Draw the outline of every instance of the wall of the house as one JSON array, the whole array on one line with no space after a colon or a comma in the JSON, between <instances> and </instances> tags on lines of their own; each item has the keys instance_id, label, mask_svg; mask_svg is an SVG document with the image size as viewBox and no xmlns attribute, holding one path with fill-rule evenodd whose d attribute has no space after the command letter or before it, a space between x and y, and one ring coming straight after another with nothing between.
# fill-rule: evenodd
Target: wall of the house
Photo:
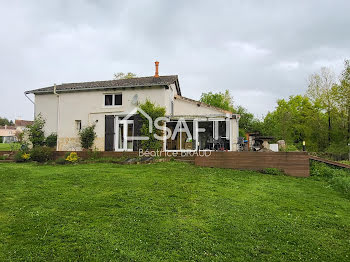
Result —
<instances>
[{"instance_id":1,"label":"wall of the house","mask_svg":"<svg viewBox=\"0 0 350 262\"><path fill-rule=\"evenodd\" d=\"M58 99L56 95L52 94L49 94L45 95L36 95L35 98L35 106L34 113L35 111L35 116L39 116L39 112L45 120L46 121L45 126L45 134L46 136L54 132L57 132L57 107Z\"/></svg>"},{"instance_id":2,"label":"wall of the house","mask_svg":"<svg viewBox=\"0 0 350 262\"><path fill-rule=\"evenodd\" d=\"M57 98L54 94L36 95L35 100L35 115L42 114L46 121L45 133L49 134L56 131L58 135L58 150L63 151L81 150L78 134L75 123L76 120L81 120L82 126L86 126L96 123L95 129L97 136L94 146L99 150L104 150L105 128L105 115L111 114L120 115L126 115L136 107L132 103L133 97L137 94L139 103L143 103L148 99L157 105L169 108L170 90L163 87L151 87L149 88L140 88L128 89L117 91L95 91L64 93L59 94L59 110L58 129L57 126ZM123 96L122 100L123 105L119 106L104 106L104 94L117 94L121 92Z\"/></svg>"}]
</instances>

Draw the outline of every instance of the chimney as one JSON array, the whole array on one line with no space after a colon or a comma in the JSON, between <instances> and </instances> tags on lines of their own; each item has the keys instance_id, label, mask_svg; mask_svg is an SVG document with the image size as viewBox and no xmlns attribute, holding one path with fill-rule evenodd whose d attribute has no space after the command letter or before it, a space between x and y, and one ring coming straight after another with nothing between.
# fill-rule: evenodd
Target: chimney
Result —
<instances>
[{"instance_id":1,"label":"chimney","mask_svg":"<svg viewBox=\"0 0 350 262\"><path fill-rule=\"evenodd\" d=\"M157 61L155 61L155 73L154 77L159 77L158 66L159 68L159 62Z\"/></svg>"}]
</instances>

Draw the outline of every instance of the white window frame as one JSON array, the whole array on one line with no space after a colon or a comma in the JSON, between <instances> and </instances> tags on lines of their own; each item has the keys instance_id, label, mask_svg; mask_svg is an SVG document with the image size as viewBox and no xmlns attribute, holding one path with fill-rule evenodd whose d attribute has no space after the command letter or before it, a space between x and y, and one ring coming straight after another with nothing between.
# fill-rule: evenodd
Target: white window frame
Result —
<instances>
[{"instance_id":1,"label":"white window frame","mask_svg":"<svg viewBox=\"0 0 350 262\"><path fill-rule=\"evenodd\" d=\"M115 121L114 125L115 127L114 146L114 151L119 152L129 151L133 151L133 147L130 149L127 148L127 144L128 140L127 141L128 136L127 131L129 130L127 129L129 124L132 124L133 128L132 133L133 131L132 136L134 136L134 120L126 120L118 119L122 117L116 116L115 117ZM119 125L122 125L123 131L123 145L119 145ZM132 146L133 144L134 146L134 141L132 141ZM119 148L119 146L122 146L122 148Z\"/></svg>"},{"instance_id":2,"label":"white window frame","mask_svg":"<svg viewBox=\"0 0 350 262\"><path fill-rule=\"evenodd\" d=\"M199 122L212 122L213 124L213 138L214 136L215 130L215 126L214 122L216 121L220 122L221 121L226 121L226 119L224 118L202 118L204 119L199 119L193 120L194 129L193 137L196 141L195 149L187 149L168 150L167 147L166 139L164 137L163 147L166 153L167 152L194 152L199 150L199 144L198 140L199 136L199 130L198 132L199 126ZM228 123L226 122L229 126L230 131L229 136L230 137L222 137L229 141L230 148L229 151L232 151L232 135L233 135L231 131L232 129L232 124L230 120ZM165 125L166 127L166 123L172 122L176 122L178 120L168 120L170 121L166 121ZM182 141L182 136L180 135L180 146ZM180 133L181 135L182 129L182 124L180 127ZM164 131L164 135L165 137L165 133Z\"/></svg>"},{"instance_id":3,"label":"white window frame","mask_svg":"<svg viewBox=\"0 0 350 262\"><path fill-rule=\"evenodd\" d=\"M114 92L112 93L105 93L103 94L103 98L102 107L105 108L114 108L112 107L116 108L124 106L123 105L123 96L122 92ZM122 95L122 104L120 105L115 105L115 95ZM108 95L112 95L112 105L105 105L105 96Z\"/></svg>"},{"instance_id":4,"label":"white window frame","mask_svg":"<svg viewBox=\"0 0 350 262\"><path fill-rule=\"evenodd\" d=\"M81 131L82 127L82 121L80 120L75 120L75 128L78 132Z\"/></svg>"}]
</instances>

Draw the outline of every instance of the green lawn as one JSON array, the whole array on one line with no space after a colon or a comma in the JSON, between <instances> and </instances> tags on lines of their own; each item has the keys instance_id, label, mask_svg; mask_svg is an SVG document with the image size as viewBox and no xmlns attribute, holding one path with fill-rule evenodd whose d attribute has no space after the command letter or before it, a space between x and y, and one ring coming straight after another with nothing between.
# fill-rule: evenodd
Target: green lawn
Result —
<instances>
[{"instance_id":1,"label":"green lawn","mask_svg":"<svg viewBox=\"0 0 350 262\"><path fill-rule=\"evenodd\" d=\"M170 162L146 165L89 164L57 166L49 165L0 163L0 260L54 261L253 261L350 261L350 201L343 194L336 191L321 179L266 175L255 172L202 168L183 163Z\"/></svg>"},{"instance_id":2,"label":"green lawn","mask_svg":"<svg viewBox=\"0 0 350 262\"><path fill-rule=\"evenodd\" d=\"M11 151L11 150L19 148L19 144L17 143L0 143L0 151Z\"/></svg>"}]
</instances>

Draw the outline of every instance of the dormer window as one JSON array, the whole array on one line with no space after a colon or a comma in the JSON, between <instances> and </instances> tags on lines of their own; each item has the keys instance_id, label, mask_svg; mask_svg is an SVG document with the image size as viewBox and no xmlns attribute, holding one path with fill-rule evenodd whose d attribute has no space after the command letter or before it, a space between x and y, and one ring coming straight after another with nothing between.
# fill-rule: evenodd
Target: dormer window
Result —
<instances>
[{"instance_id":1,"label":"dormer window","mask_svg":"<svg viewBox=\"0 0 350 262\"><path fill-rule=\"evenodd\" d=\"M107 106L117 106L122 105L122 94L106 94L105 96L104 105Z\"/></svg>"}]
</instances>

